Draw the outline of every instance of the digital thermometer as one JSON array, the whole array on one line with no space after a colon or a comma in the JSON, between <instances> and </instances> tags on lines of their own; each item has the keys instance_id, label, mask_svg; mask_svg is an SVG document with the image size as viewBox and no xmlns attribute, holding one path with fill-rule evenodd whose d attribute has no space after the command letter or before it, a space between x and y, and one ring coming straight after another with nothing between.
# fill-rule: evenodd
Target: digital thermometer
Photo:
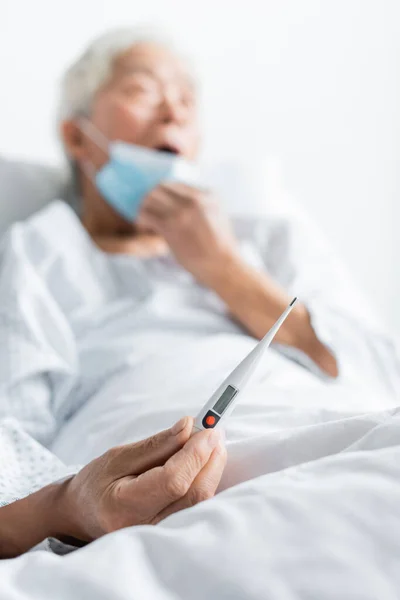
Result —
<instances>
[{"instance_id":1,"label":"digital thermometer","mask_svg":"<svg viewBox=\"0 0 400 600\"><path fill-rule=\"evenodd\" d=\"M230 415L237 401L239 394L243 389L253 373L261 358L266 348L268 348L279 329L295 305L297 298L294 298L286 309L273 326L254 348L229 375L211 397L198 414L195 420L192 435L199 431L215 427Z\"/></svg>"}]
</instances>

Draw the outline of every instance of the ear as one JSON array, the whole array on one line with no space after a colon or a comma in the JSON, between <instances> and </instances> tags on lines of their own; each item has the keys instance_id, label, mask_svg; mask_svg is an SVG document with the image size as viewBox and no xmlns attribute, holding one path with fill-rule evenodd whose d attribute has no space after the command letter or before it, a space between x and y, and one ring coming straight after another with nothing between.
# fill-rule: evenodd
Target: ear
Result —
<instances>
[{"instance_id":1,"label":"ear","mask_svg":"<svg viewBox=\"0 0 400 600\"><path fill-rule=\"evenodd\" d=\"M78 122L73 120L62 121L60 129L62 138L67 152L70 157L78 162L87 156L87 150L86 139Z\"/></svg>"}]
</instances>

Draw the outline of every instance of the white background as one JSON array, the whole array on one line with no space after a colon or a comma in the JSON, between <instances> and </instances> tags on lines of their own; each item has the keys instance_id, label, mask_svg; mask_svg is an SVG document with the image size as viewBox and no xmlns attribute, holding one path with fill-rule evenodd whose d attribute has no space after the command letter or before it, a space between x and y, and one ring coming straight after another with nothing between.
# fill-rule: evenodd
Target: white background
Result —
<instances>
[{"instance_id":1,"label":"white background","mask_svg":"<svg viewBox=\"0 0 400 600\"><path fill-rule=\"evenodd\" d=\"M400 272L398 265L400 242L397 235L400 212L400 2L396 0L203 0L196 2L192 0L0 0L0 153L57 162L59 150L54 131L54 113L59 75L90 38L107 28L144 22L165 25L195 57L204 80L205 155L267 155L282 165L284 183L322 226L386 322L400 331Z\"/></svg>"}]
</instances>

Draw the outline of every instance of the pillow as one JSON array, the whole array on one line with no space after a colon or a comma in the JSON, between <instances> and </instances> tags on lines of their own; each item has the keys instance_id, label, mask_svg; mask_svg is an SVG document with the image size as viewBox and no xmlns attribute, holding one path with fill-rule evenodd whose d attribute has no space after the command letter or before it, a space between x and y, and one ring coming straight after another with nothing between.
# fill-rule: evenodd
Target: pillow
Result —
<instances>
[{"instance_id":1,"label":"pillow","mask_svg":"<svg viewBox=\"0 0 400 600\"><path fill-rule=\"evenodd\" d=\"M67 182L68 178L65 171L59 168L39 164L8 160L0 156L0 231L4 231L7 227L16 221L27 218L55 198L70 198L70 187Z\"/></svg>"}]
</instances>

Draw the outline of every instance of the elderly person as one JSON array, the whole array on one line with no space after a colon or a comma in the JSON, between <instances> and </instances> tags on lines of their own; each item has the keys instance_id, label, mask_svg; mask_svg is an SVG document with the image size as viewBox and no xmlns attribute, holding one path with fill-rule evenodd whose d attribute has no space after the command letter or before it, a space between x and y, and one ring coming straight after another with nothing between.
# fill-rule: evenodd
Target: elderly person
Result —
<instances>
[{"instance_id":1,"label":"elderly person","mask_svg":"<svg viewBox=\"0 0 400 600\"><path fill-rule=\"evenodd\" d=\"M77 193L77 213L59 200L25 223L14 226L4 238L0 258L0 341L5 362L0 366L0 556L14 556L51 537L77 546L123 526L152 523L215 494L226 463L225 445L217 429L190 436L194 421L188 416L157 435L154 431L201 406L213 389L274 322L295 292L302 300L281 328L270 354L272 377L268 394L288 384L322 390L341 384L391 395L397 386L397 363L390 342L360 314L367 314L335 259L314 231L297 222L282 219L228 220L213 192L183 181L160 181L141 199L137 214L130 220L104 193L97 176L110 161L108 149L114 140L149 149L152 157L162 152L195 162L200 144L197 89L186 63L165 41L128 31L110 33L95 41L68 71L63 82L61 109L63 142L73 168ZM152 435L143 441L135 439L136 423ZM70 463L87 465L82 469L65 466L51 451ZM228 433L236 436L233 418ZM248 419L258 420L257 411Z\"/></svg>"}]
</instances>

